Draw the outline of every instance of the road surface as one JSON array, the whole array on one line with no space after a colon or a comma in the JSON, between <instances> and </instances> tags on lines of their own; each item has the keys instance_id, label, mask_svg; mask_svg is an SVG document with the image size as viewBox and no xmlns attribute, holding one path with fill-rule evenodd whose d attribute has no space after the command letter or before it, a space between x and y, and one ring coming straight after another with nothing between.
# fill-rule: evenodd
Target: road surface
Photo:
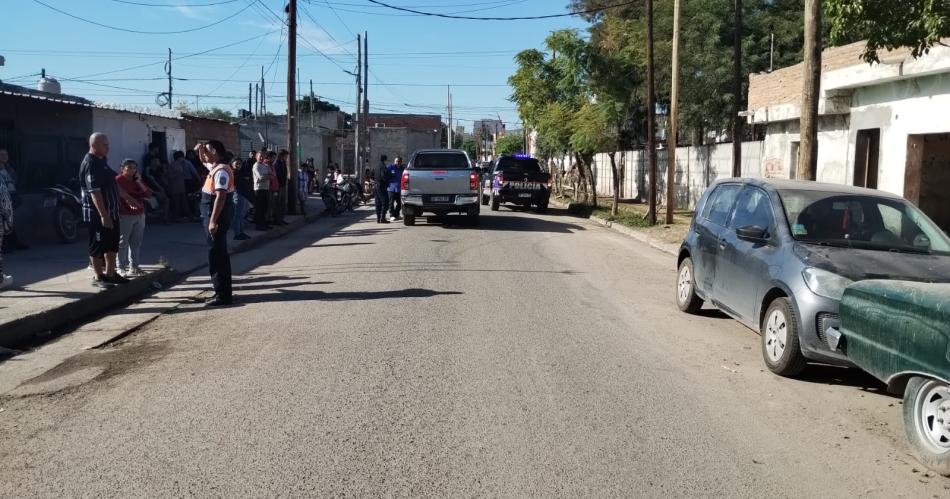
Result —
<instances>
[{"instance_id":1,"label":"road surface","mask_svg":"<svg viewBox=\"0 0 950 499\"><path fill-rule=\"evenodd\" d=\"M856 371L816 367L802 380L781 379L763 370L757 334L711 310L697 317L680 314L673 304L674 258L612 231L559 212L544 216L505 210L483 213L481 227L376 225L367 211L316 224L257 251L237 286L238 307L209 311L188 304L109 346L82 354L0 400L0 497L56 496L500 496L947 497L950 481L929 474L907 454L900 419L900 400L882 393L880 384Z\"/></svg>"}]
</instances>

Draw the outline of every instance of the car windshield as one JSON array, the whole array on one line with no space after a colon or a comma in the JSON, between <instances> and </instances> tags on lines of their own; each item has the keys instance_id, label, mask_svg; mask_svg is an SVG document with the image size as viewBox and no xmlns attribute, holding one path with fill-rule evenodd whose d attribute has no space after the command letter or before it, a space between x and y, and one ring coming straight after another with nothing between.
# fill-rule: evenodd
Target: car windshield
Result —
<instances>
[{"instance_id":1,"label":"car windshield","mask_svg":"<svg viewBox=\"0 0 950 499\"><path fill-rule=\"evenodd\" d=\"M779 191L792 236L799 241L816 244L900 252L950 255L950 239L918 209L904 200L860 194L852 194L811 190L784 189Z\"/></svg>"},{"instance_id":2,"label":"car windshield","mask_svg":"<svg viewBox=\"0 0 950 499\"><path fill-rule=\"evenodd\" d=\"M508 171L517 170L531 172L540 172L541 168L537 159L531 158L506 157L499 159L498 164L497 171Z\"/></svg>"},{"instance_id":3,"label":"car windshield","mask_svg":"<svg viewBox=\"0 0 950 499\"><path fill-rule=\"evenodd\" d=\"M416 155L412 162L411 168L421 170L438 170L461 169L468 169L472 167L464 153L442 153L434 152L432 153L420 153Z\"/></svg>"}]
</instances>

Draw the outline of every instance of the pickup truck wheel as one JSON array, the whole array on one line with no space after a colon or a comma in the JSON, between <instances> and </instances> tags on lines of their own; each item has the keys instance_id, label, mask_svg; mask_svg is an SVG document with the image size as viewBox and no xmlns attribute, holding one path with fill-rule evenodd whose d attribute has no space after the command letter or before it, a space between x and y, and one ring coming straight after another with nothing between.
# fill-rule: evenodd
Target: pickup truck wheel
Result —
<instances>
[{"instance_id":1,"label":"pickup truck wheel","mask_svg":"<svg viewBox=\"0 0 950 499\"><path fill-rule=\"evenodd\" d=\"M500 202L499 198L495 196L494 191L490 196L490 207L491 211L498 211L500 207Z\"/></svg>"},{"instance_id":2,"label":"pickup truck wheel","mask_svg":"<svg viewBox=\"0 0 950 499\"><path fill-rule=\"evenodd\" d=\"M908 383L905 389L903 407L903 417L905 430L909 445L917 458L927 467L944 476L950 476L950 387L945 382L922 377L914 377Z\"/></svg>"},{"instance_id":3,"label":"pickup truck wheel","mask_svg":"<svg viewBox=\"0 0 950 499\"><path fill-rule=\"evenodd\" d=\"M781 376L790 377L800 374L806 366L806 361L801 351L799 340L797 317L789 299L782 297L774 300L768 308L760 327L762 353L766 365L772 372Z\"/></svg>"},{"instance_id":4,"label":"pickup truck wheel","mask_svg":"<svg viewBox=\"0 0 950 499\"><path fill-rule=\"evenodd\" d=\"M695 277L692 260L687 257L681 262L678 272L676 291L676 304L681 311L691 314L694 314L700 310L703 304L703 300L695 293Z\"/></svg>"},{"instance_id":5,"label":"pickup truck wheel","mask_svg":"<svg viewBox=\"0 0 950 499\"><path fill-rule=\"evenodd\" d=\"M415 224L415 214L408 213L404 214L403 219L404 226L414 226Z\"/></svg>"},{"instance_id":6,"label":"pickup truck wheel","mask_svg":"<svg viewBox=\"0 0 950 499\"><path fill-rule=\"evenodd\" d=\"M483 205L488 205L489 203L489 197L482 194L480 197L482 206Z\"/></svg>"}]
</instances>

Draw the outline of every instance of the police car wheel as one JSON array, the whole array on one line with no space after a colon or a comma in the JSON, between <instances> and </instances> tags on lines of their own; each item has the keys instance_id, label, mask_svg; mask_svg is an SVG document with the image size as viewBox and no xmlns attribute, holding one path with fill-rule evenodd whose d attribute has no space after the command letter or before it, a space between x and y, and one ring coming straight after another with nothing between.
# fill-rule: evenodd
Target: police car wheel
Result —
<instances>
[{"instance_id":1,"label":"police car wheel","mask_svg":"<svg viewBox=\"0 0 950 499\"><path fill-rule=\"evenodd\" d=\"M491 211L498 211L500 207L500 199L494 195L494 192L493 192L490 199L490 207Z\"/></svg>"}]
</instances>

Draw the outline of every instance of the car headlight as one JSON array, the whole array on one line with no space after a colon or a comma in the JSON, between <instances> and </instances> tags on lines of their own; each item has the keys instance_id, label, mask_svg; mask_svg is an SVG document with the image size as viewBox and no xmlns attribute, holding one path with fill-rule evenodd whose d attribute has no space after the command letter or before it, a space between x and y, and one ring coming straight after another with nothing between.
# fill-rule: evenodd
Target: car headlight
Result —
<instances>
[{"instance_id":1,"label":"car headlight","mask_svg":"<svg viewBox=\"0 0 950 499\"><path fill-rule=\"evenodd\" d=\"M814 293L820 296L836 300L840 300L842 298L844 291L853 281L834 273L813 267L803 269L802 274L807 287Z\"/></svg>"}]
</instances>

